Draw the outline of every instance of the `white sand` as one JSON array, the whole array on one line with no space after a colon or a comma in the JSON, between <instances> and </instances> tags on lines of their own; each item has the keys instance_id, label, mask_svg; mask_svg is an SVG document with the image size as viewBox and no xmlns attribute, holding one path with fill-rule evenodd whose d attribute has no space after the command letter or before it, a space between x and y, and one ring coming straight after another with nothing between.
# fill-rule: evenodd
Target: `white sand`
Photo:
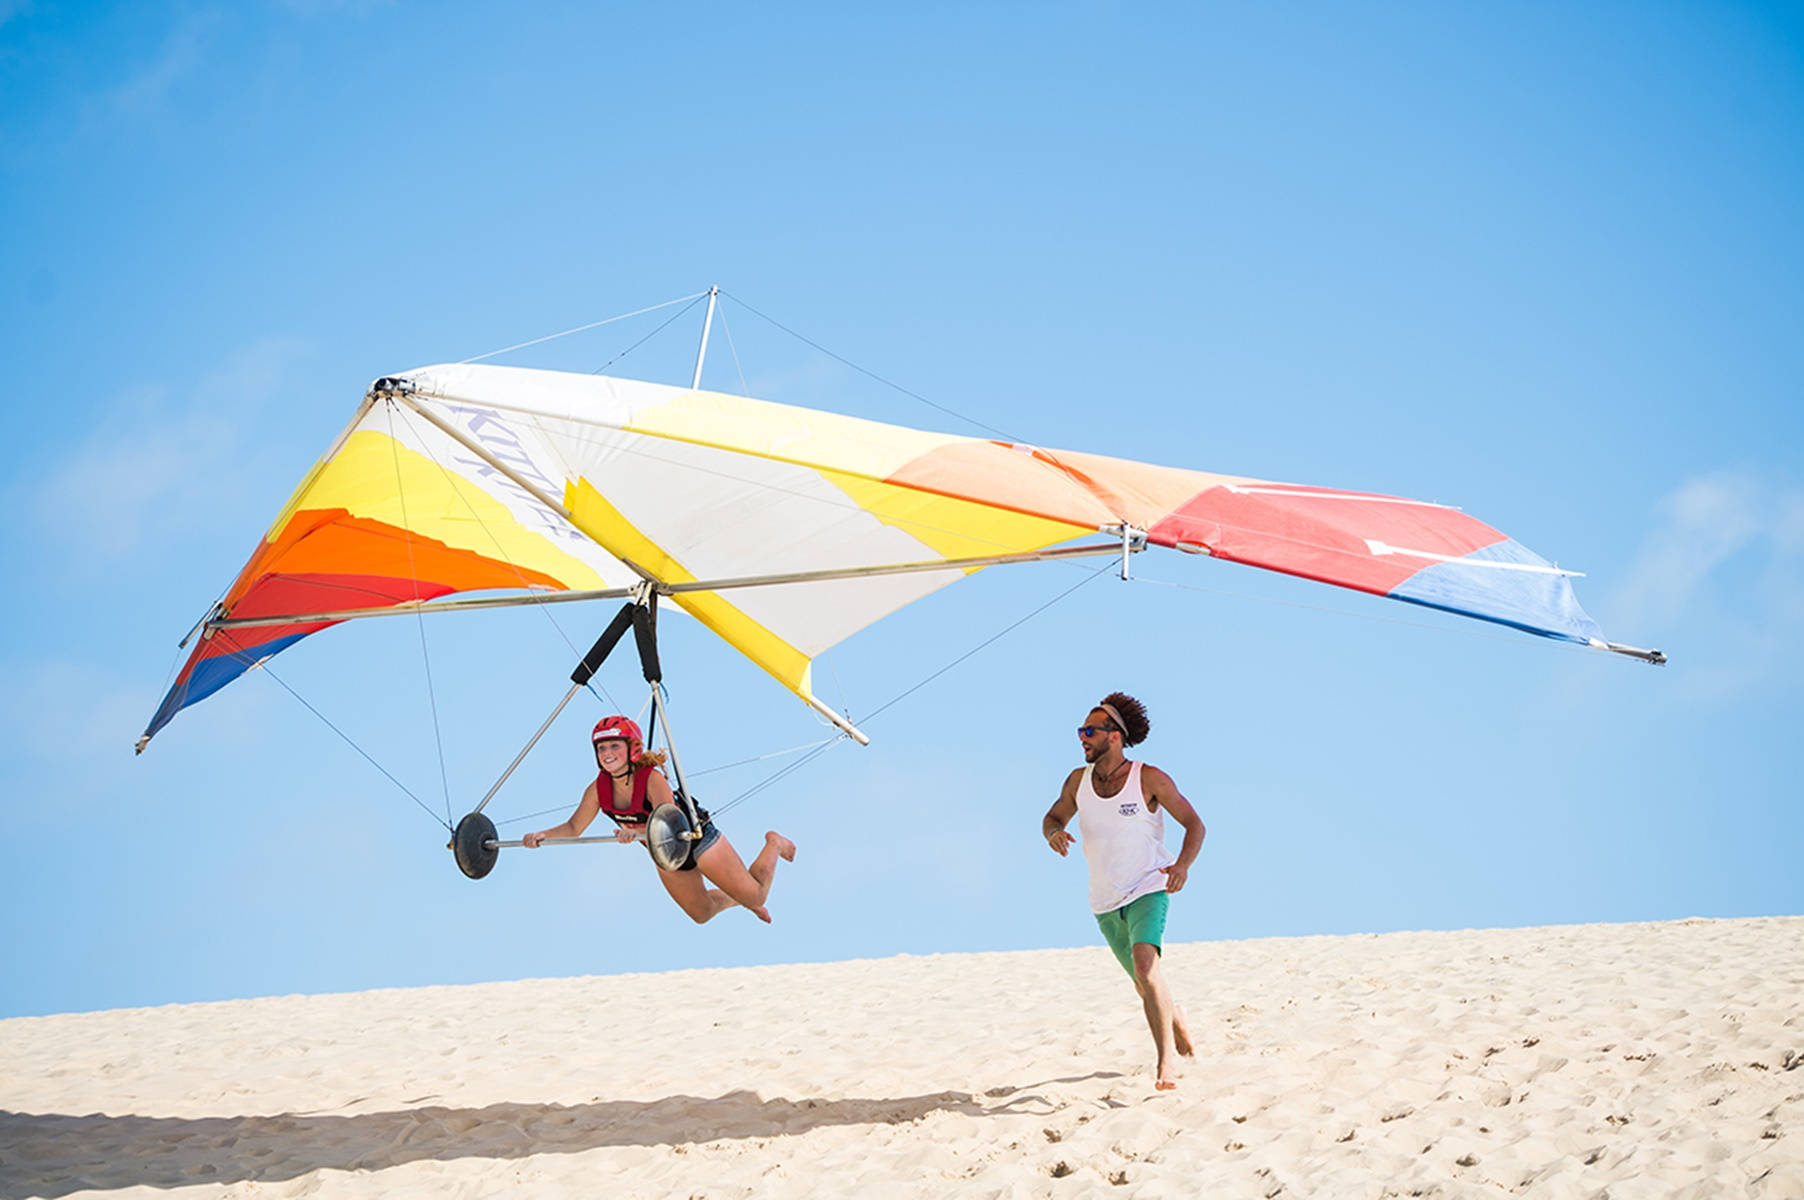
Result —
<instances>
[{"instance_id":1,"label":"white sand","mask_svg":"<svg viewBox=\"0 0 1804 1200\"><path fill-rule=\"evenodd\" d=\"M1204 943L1168 947L1168 975L1190 1014L1199 1049L1176 1093L1153 1091L1150 1042L1129 983L1103 948L963 955L278 998L0 1021L0 1197L118 1194L163 1197L346 1195L941 1196L1270 1196L1804 1197L1804 918L1788 918ZM601 1013L657 1013L645 1038L609 1037Z\"/></svg>"}]
</instances>

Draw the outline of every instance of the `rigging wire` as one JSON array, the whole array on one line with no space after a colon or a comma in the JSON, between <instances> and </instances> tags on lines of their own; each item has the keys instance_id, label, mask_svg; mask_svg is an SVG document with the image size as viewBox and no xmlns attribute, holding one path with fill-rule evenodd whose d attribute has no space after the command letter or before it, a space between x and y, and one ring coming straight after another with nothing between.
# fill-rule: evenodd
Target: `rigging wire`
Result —
<instances>
[{"instance_id":1,"label":"rigging wire","mask_svg":"<svg viewBox=\"0 0 1804 1200\"><path fill-rule=\"evenodd\" d=\"M172 658L163 683L158 693L159 696L167 696L171 688L173 681L183 664L186 656L191 653L198 653L198 650L191 652L184 647L178 646L172 653ZM209 609L210 614L214 609Z\"/></svg>"},{"instance_id":2,"label":"rigging wire","mask_svg":"<svg viewBox=\"0 0 1804 1200\"><path fill-rule=\"evenodd\" d=\"M735 295L722 291L721 295L726 296L776 327L842 364L880 383L935 409L999 436L1011 445L1033 451L1033 461L1051 470L1054 475L1084 498L1108 511L1103 501L1087 483L1081 473L1065 464L1057 455L1016 436L929 399L843 357L770 317ZM1122 514L1111 513L1113 520L1126 520Z\"/></svg>"},{"instance_id":3,"label":"rigging wire","mask_svg":"<svg viewBox=\"0 0 1804 1200\"><path fill-rule=\"evenodd\" d=\"M166 697L187 656L199 654L198 646L192 651L188 649L188 640L201 635L207 622L212 619L231 587L229 583L222 587L208 607L204 616L192 626L189 636L180 641L173 652L159 695Z\"/></svg>"},{"instance_id":4,"label":"rigging wire","mask_svg":"<svg viewBox=\"0 0 1804 1200\"><path fill-rule=\"evenodd\" d=\"M591 374L600 374L662 331L675 321L679 319L692 309L708 293L704 292L692 298L689 304L644 336L630 345L601 366L595 369Z\"/></svg>"},{"instance_id":5,"label":"rigging wire","mask_svg":"<svg viewBox=\"0 0 1804 1200\"><path fill-rule=\"evenodd\" d=\"M779 770L756 785L742 792L726 803L712 810L712 815L717 816L728 811L777 783L791 774L808 765L828 750L841 742L849 740L849 735L842 734L837 737L830 739L800 759Z\"/></svg>"},{"instance_id":6,"label":"rigging wire","mask_svg":"<svg viewBox=\"0 0 1804 1200\"><path fill-rule=\"evenodd\" d=\"M831 674L838 703L841 712L849 712L852 707L848 700L846 691L838 673L836 664L830 660L828 664L829 672Z\"/></svg>"},{"instance_id":7,"label":"rigging wire","mask_svg":"<svg viewBox=\"0 0 1804 1200\"><path fill-rule=\"evenodd\" d=\"M689 773L692 777L699 777L816 748L836 742L845 735L836 733L836 736L802 744L784 749L721 764Z\"/></svg>"},{"instance_id":8,"label":"rigging wire","mask_svg":"<svg viewBox=\"0 0 1804 1200\"><path fill-rule=\"evenodd\" d=\"M408 410L402 410L402 419L444 477L448 488L459 498L475 523L488 537L496 552L515 574L523 590L531 588L523 570L509 555L502 541L473 505L465 491L456 485L456 478L439 458L432 446L431 438L412 421ZM549 605L535 604L529 606L540 611L572 654L580 656L581 652L550 610ZM618 711L618 706L602 685L602 695L606 696L607 703ZM589 691L594 694L594 685L589 685Z\"/></svg>"},{"instance_id":9,"label":"rigging wire","mask_svg":"<svg viewBox=\"0 0 1804 1200\"><path fill-rule=\"evenodd\" d=\"M442 824L450 832L453 825L439 817L437 813L371 755L269 667L267 658L260 660L252 653L242 648L235 648L228 652L230 656L245 664L248 669L259 670L275 682L407 796L436 822ZM218 630L215 636L231 640L232 636L229 630Z\"/></svg>"},{"instance_id":10,"label":"rigging wire","mask_svg":"<svg viewBox=\"0 0 1804 1200\"><path fill-rule=\"evenodd\" d=\"M723 290L720 295L730 298L767 322L849 368L941 412L1014 442L1021 441L1014 435L940 404L847 359L769 316L739 297Z\"/></svg>"},{"instance_id":11,"label":"rigging wire","mask_svg":"<svg viewBox=\"0 0 1804 1200\"><path fill-rule=\"evenodd\" d=\"M385 406L388 419L391 454L395 470L396 494L400 508L402 528L409 561L409 580L413 586L416 622L421 650L448 826L452 817L447 765L424 618L418 607L421 601L410 519L408 513L404 480L399 454L399 441L395 435L395 401L386 399Z\"/></svg>"},{"instance_id":12,"label":"rigging wire","mask_svg":"<svg viewBox=\"0 0 1804 1200\"><path fill-rule=\"evenodd\" d=\"M705 296L706 291L695 295L682 297L548 335L461 360L459 366L477 362L516 350L525 348L641 315Z\"/></svg>"},{"instance_id":13,"label":"rigging wire","mask_svg":"<svg viewBox=\"0 0 1804 1200\"><path fill-rule=\"evenodd\" d=\"M724 308L719 308L718 311L740 383L742 397L749 398L749 386L746 379L727 320Z\"/></svg>"},{"instance_id":14,"label":"rigging wire","mask_svg":"<svg viewBox=\"0 0 1804 1200\"><path fill-rule=\"evenodd\" d=\"M844 736L837 736L812 742L703 769L698 771L692 770L685 772L688 777L695 778L752 764L829 745ZM569 807L561 805L518 816L495 820L498 827L565 811Z\"/></svg>"},{"instance_id":15,"label":"rigging wire","mask_svg":"<svg viewBox=\"0 0 1804 1200\"><path fill-rule=\"evenodd\" d=\"M1112 562L1089 572L1083 578L879 706L860 720L867 725L883 713L1021 626L1073 594L1086 585L1115 568ZM842 733L836 737L827 740L802 759L788 765L714 810L716 814L724 813L808 764L831 747L850 738Z\"/></svg>"},{"instance_id":16,"label":"rigging wire","mask_svg":"<svg viewBox=\"0 0 1804 1200\"><path fill-rule=\"evenodd\" d=\"M868 722L1006 635L1074 593L1089 583L1115 569L1116 564L1109 562L1091 571L1083 578L971 649L903 692L883 704L862 719Z\"/></svg>"},{"instance_id":17,"label":"rigging wire","mask_svg":"<svg viewBox=\"0 0 1804 1200\"><path fill-rule=\"evenodd\" d=\"M548 815L567 811L569 805L560 805L513 817L502 819L497 819L493 822L499 827L517 823Z\"/></svg>"}]
</instances>

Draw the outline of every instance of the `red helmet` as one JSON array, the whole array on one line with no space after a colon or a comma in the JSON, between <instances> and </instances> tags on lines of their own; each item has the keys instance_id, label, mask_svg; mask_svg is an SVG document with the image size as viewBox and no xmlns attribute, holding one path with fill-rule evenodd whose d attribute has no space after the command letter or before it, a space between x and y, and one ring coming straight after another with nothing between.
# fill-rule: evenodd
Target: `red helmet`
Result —
<instances>
[{"instance_id":1,"label":"red helmet","mask_svg":"<svg viewBox=\"0 0 1804 1200\"><path fill-rule=\"evenodd\" d=\"M621 715L612 715L604 718L595 725L592 735L592 745L605 740L627 740L629 762L637 763L643 746L642 732L634 720Z\"/></svg>"}]
</instances>

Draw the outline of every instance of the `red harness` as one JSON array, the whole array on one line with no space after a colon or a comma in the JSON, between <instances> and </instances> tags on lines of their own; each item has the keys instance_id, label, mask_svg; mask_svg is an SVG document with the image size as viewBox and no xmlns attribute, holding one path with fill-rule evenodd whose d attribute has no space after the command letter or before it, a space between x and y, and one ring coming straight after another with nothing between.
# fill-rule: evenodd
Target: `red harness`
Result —
<instances>
[{"instance_id":1,"label":"red harness","mask_svg":"<svg viewBox=\"0 0 1804 1200\"><path fill-rule=\"evenodd\" d=\"M648 795L648 786L653 770L648 768L634 770L631 782L631 796L625 809L615 807L613 782L614 778L604 771L600 772L596 784L598 799L604 795L608 798L601 805L601 811L618 825L636 827L645 826L651 811Z\"/></svg>"}]
</instances>

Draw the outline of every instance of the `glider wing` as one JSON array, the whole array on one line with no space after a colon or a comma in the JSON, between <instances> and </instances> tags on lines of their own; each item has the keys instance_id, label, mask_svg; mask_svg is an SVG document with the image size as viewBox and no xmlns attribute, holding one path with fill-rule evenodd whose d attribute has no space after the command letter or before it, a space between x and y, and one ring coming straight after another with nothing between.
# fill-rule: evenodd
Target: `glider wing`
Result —
<instances>
[{"instance_id":1,"label":"glider wing","mask_svg":"<svg viewBox=\"0 0 1804 1200\"><path fill-rule=\"evenodd\" d=\"M348 431L311 472L220 604L145 735L258 662L335 620L477 590L596 591L647 581L811 705L811 660L861 628L976 569L968 560L1039 552L1099 530L1512 626L1538 635L1614 649L1578 604L1567 574L1486 524L1449 507L1369 493L1279 483L986 439L940 434L725 394L599 376L481 365L433 366L377 382ZM798 582L793 576L899 565L913 570ZM713 590L701 585L767 575L785 582Z\"/></svg>"}]
</instances>

